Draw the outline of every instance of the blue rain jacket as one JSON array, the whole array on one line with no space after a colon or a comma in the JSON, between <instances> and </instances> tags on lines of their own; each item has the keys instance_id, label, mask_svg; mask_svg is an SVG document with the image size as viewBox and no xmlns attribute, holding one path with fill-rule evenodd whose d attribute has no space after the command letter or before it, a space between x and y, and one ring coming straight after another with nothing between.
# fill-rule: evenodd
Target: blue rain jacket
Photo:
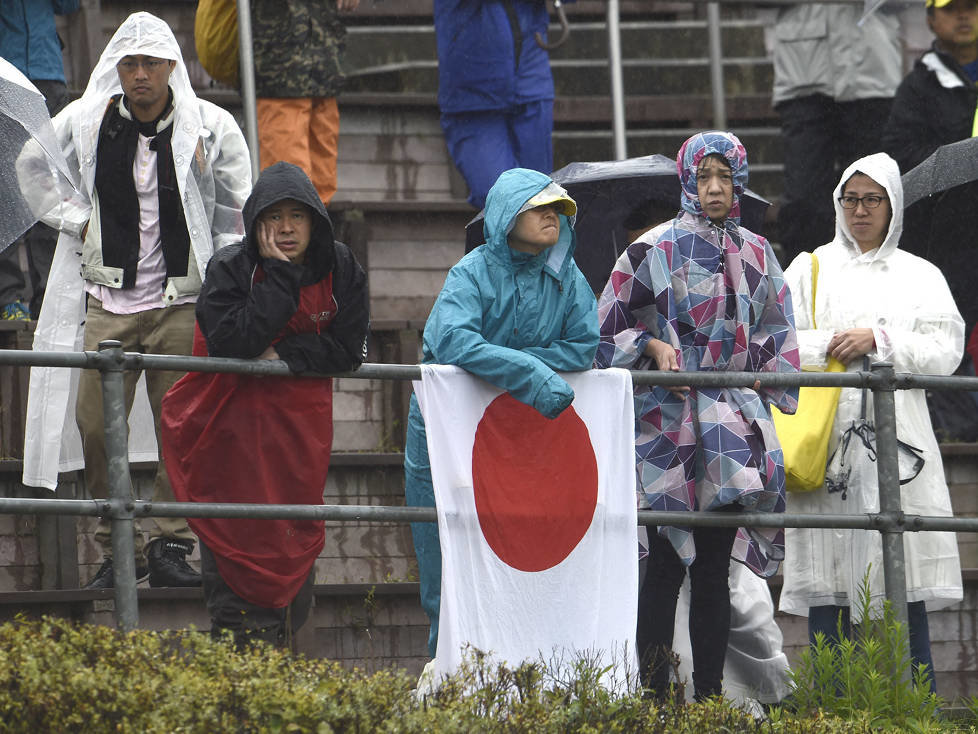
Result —
<instances>
[{"instance_id":1,"label":"blue rain jacket","mask_svg":"<svg viewBox=\"0 0 978 734\"><path fill-rule=\"evenodd\" d=\"M554 89L547 52L536 44L534 33L539 32L547 39L548 15L544 0L434 0L434 10L439 66L439 106L443 113L497 110L506 110L525 103L554 99Z\"/></svg>"},{"instance_id":2,"label":"blue rain jacket","mask_svg":"<svg viewBox=\"0 0 978 734\"><path fill-rule=\"evenodd\" d=\"M47 80L65 82L61 45L57 34L54 15L72 13L79 8L80 0L1 0L0 5L0 54L31 80Z\"/></svg>"}]
</instances>

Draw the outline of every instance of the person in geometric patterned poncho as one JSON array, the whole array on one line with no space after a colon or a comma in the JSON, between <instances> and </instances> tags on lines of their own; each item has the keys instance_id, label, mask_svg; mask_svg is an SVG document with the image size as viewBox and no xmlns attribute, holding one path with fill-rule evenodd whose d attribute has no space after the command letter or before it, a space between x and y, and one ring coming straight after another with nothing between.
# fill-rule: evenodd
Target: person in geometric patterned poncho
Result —
<instances>
[{"instance_id":1,"label":"person in geometric patterned poncho","mask_svg":"<svg viewBox=\"0 0 978 734\"><path fill-rule=\"evenodd\" d=\"M599 301L600 340L595 366L680 371L794 372L800 368L790 299L780 266L767 240L739 226L739 200L747 184L746 149L732 133L707 131L690 137L679 150L677 164L682 191L680 215L642 235L620 256ZM793 414L797 406L797 388L674 388L635 386L637 490L640 508L669 511L783 512L786 503L782 451L771 420L769 405ZM784 555L784 532L780 529L662 527L650 531L650 563L639 597L639 627L636 640L644 683L660 696L667 691L677 594L688 569L691 586L690 621L696 700L720 694L730 621L728 578L730 556L763 577L775 574Z\"/></svg>"}]
</instances>

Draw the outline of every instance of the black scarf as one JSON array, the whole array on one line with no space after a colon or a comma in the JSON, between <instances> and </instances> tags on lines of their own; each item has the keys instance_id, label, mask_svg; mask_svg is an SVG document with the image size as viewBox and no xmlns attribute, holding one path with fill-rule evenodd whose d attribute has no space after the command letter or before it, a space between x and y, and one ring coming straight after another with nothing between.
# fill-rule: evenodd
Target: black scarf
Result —
<instances>
[{"instance_id":1,"label":"black scarf","mask_svg":"<svg viewBox=\"0 0 978 734\"><path fill-rule=\"evenodd\" d=\"M101 245L103 265L123 269L122 289L134 288L140 247L139 226L139 205L133 177L133 166L140 133L152 138L149 147L157 153L158 202L161 240L166 270L166 278L186 276L189 262L190 241L177 183L171 143L172 122L157 132L158 121L171 109L172 91L167 106L159 119L146 123L124 117L118 109L119 94L112 98L100 127L96 161L95 185L100 205Z\"/></svg>"}]
</instances>

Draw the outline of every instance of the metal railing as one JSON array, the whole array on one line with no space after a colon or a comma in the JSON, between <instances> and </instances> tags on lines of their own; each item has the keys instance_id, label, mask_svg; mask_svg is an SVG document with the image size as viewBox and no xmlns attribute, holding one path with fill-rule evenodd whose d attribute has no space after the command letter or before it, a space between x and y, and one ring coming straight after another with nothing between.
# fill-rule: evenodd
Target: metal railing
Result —
<instances>
[{"instance_id":1,"label":"metal railing","mask_svg":"<svg viewBox=\"0 0 978 734\"><path fill-rule=\"evenodd\" d=\"M618 0L607 0L606 19L608 42L608 61L594 60L596 66L608 66L612 120L613 155L618 161L627 157L625 99L622 67L634 64L645 65L646 61L622 61L620 9ZM237 0L241 91L245 123L245 133L250 153L253 178L258 179L259 163L253 44L250 10L251 0ZM714 128L726 129L726 114L723 79L723 58L720 37L720 20L719 3L714 0L707 3L707 23L709 38L709 62ZM437 60L393 63L390 68L399 69L407 66L437 67ZM377 67L366 71L373 73L384 71L387 67ZM863 0L831 0L845 3L859 2ZM735 60L727 59L726 64ZM791 0L796 3L802 0Z\"/></svg>"},{"instance_id":2,"label":"metal railing","mask_svg":"<svg viewBox=\"0 0 978 734\"><path fill-rule=\"evenodd\" d=\"M612 116L613 157L620 160L627 157L625 93L622 68L634 65L682 65L684 60L623 60L622 53L620 9L619 0L606 0L605 24L607 30L608 60L593 59L594 66L608 66L609 92ZM746 59L724 58L721 40L720 5L760 5L768 7L788 7L805 3L809 0L699 0L690 0L693 4L706 5L706 24L708 35L708 56L706 60L711 80L712 126L718 129L727 129L727 118L723 71L724 64L767 63L767 59ZM251 154L254 179L258 174L258 143L252 36L250 16L250 0L236 0L238 9L242 99L245 119L245 132ZM437 67L437 59L424 61L402 62L361 71L360 73L377 73L388 69ZM828 4L869 6L865 0L822 0ZM425 26L421 29L406 27L403 32L428 32L432 26ZM889 4L903 6L911 4L911 0L889 0ZM703 60L694 59L684 62L689 65L703 65ZM592 23L572 23L571 27L593 27ZM551 65L558 66L562 63L581 64L579 60L575 62L552 61Z\"/></svg>"},{"instance_id":3,"label":"metal railing","mask_svg":"<svg viewBox=\"0 0 978 734\"><path fill-rule=\"evenodd\" d=\"M343 521L436 522L435 508L337 505L274 505L235 503L161 503L132 499L128 452L128 427L123 388L123 373L127 370L161 370L235 373L256 376L295 376L283 362L148 354L124 352L118 341L101 342L98 352L38 352L26 350L0 350L0 364L100 370L102 379L109 485L108 500L80 500L29 498L0 498L0 514L18 514L99 516L111 519L115 582L114 590L116 622L121 630L132 630L139 625L132 522L145 517L195 517L293 519ZM894 393L902 389L978 390L978 377L957 377L896 373L889 363L875 363L869 371L838 373L764 373L730 372L670 373L654 371L632 371L633 385L687 385L699 387L741 387L750 386L781 387L812 386L862 388L873 391L880 512L860 515L678 512L639 511L639 525L727 526L835 528L868 530L881 532L885 592L898 619L907 624L903 532L950 531L978 532L978 519L906 515L901 508ZM341 378L410 380L421 379L418 365L366 364L355 372L330 375ZM302 379L322 379L325 375L301 375Z\"/></svg>"}]
</instances>

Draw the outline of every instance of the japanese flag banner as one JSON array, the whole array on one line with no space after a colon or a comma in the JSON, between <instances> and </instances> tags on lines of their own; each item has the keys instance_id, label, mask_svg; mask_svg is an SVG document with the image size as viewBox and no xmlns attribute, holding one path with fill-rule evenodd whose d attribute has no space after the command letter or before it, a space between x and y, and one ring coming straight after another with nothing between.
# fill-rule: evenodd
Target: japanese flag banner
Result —
<instances>
[{"instance_id":1,"label":"japanese flag banner","mask_svg":"<svg viewBox=\"0 0 978 734\"><path fill-rule=\"evenodd\" d=\"M616 690L636 680L634 642L637 608L637 566L634 436L632 389L629 372L615 369L562 374L575 392L574 403L553 421L499 389L457 367L424 365L415 389L425 421L442 553L442 584L435 680L456 670L470 646L490 655L490 660L514 666L526 660L543 661L565 673L582 657L592 661L600 669L609 668L603 684Z\"/></svg>"}]
</instances>

